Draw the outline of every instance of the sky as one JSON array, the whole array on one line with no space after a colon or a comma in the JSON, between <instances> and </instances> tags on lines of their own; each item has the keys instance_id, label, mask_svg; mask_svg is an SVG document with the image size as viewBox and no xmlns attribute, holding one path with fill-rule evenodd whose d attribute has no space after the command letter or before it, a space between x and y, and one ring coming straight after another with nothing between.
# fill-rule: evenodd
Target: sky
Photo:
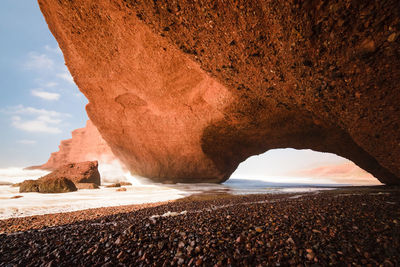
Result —
<instances>
[{"instance_id":1,"label":"sky","mask_svg":"<svg viewBox=\"0 0 400 267\"><path fill-rule=\"evenodd\" d=\"M85 110L86 99L76 86L64 63L63 56L54 38L51 34L35 0L26 1L2 0L2 7L0 11L0 88L1 92L0 105L0 168L15 166L21 167L45 163L51 152L57 151L60 140L70 138L73 129L84 127L87 117Z\"/></svg>"},{"instance_id":2,"label":"sky","mask_svg":"<svg viewBox=\"0 0 400 267\"><path fill-rule=\"evenodd\" d=\"M76 86L64 63L63 55L56 41L49 30L36 1L10 0L2 0L2 7L0 11L0 88L1 92L0 105L0 168L15 167L23 167L42 164L46 162L51 152L57 151L60 141L71 137L71 131L78 128L84 127L88 118L85 111L86 99ZM317 177L324 176L319 181L323 182L339 173L345 178L339 181L344 182L349 181L349 177L363 173L348 161L333 154L325 153L319 153L309 150L280 149L269 151L259 156L253 156L241 164L233 176L238 178L249 177L255 178L270 177L287 177L283 181L292 181L296 182L307 181L313 176Z\"/></svg>"}]
</instances>

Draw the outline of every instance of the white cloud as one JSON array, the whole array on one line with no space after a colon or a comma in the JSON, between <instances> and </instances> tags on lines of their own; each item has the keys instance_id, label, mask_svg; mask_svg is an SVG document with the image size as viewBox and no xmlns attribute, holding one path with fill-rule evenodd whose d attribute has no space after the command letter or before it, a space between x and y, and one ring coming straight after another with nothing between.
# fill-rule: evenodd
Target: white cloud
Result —
<instances>
[{"instance_id":1,"label":"white cloud","mask_svg":"<svg viewBox=\"0 0 400 267\"><path fill-rule=\"evenodd\" d=\"M23 105L19 105L14 107L9 108L6 112L13 115L11 118L12 126L16 128L27 132L38 133L42 133L57 134L62 132L60 128L64 117L70 117L69 114L62 113L55 111L43 109L39 109L31 107L24 107Z\"/></svg>"},{"instance_id":2,"label":"white cloud","mask_svg":"<svg viewBox=\"0 0 400 267\"><path fill-rule=\"evenodd\" d=\"M23 140L18 140L17 143L27 145L34 145L38 142L36 140L32 140L22 139Z\"/></svg>"},{"instance_id":3,"label":"white cloud","mask_svg":"<svg viewBox=\"0 0 400 267\"><path fill-rule=\"evenodd\" d=\"M56 134L61 133L61 129L57 127L49 125L47 122L36 119L32 120L23 120L19 117L15 115L12 119L12 125L16 128L25 131L29 132L44 133Z\"/></svg>"},{"instance_id":4,"label":"white cloud","mask_svg":"<svg viewBox=\"0 0 400 267\"><path fill-rule=\"evenodd\" d=\"M48 92L40 90L33 90L32 89L31 94L37 97L42 98L42 99L51 101L54 100L59 100L60 96L60 94L56 93Z\"/></svg>"},{"instance_id":5,"label":"white cloud","mask_svg":"<svg viewBox=\"0 0 400 267\"><path fill-rule=\"evenodd\" d=\"M48 55L44 54L39 54L35 52L31 52L28 56L28 60L25 62L24 66L27 70L44 71L52 70L54 67L54 62Z\"/></svg>"},{"instance_id":6,"label":"white cloud","mask_svg":"<svg viewBox=\"0 0 400 267\"><path fill-rule=\"evenodd\" d=\"M54 87L58 86L58 83L56 82L48 82L44 84L44 86L50 88L50 87Z\"/></svg>"},{"instance_id":7,"label":"white cloud","mask_svg":"<svg viewBox=\"0 0 400 267\"><path fill-rule=\"evenodd\" d=\"M12 114L17 114L36 115L48 115L52 117L70 117L70 115L66 113L63 113L55 111L43 109L39 109L31 107L26 107L22 105L18 105L13 107L8 108L6 112Z\"/></svg>"},{"instance_id":8,"label":"white cloud","mask_svg":"<svg viewBox=\"0 0 400 267\"><path fill-rule=\"evenodd\" d=\"M62 55L62 51L61 50L58 46L56 47L52 47L48 45L45 45L45 50L50 52Z\"/></svg>"},{"instance_id":9,"label":"white cloud","mask_svg":"<svg viewBox=\"0 0 400 267\"><path fill-rule=\"evenodd\" d=\"M57 77L61 79L70 83L74 84L74 82L73 78L70 73L66 68L64 71L64 72L56 74Z\"/></svg>"}]
</instances>

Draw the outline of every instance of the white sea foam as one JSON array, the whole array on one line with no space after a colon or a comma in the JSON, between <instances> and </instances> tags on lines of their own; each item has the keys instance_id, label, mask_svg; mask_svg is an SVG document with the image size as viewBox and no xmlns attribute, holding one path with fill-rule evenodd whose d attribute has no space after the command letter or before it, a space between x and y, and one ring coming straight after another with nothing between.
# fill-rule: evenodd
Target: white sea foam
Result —
<instances>
[{"instance_id":1,"label":"white sea foam","mask_svg":"<svg viewBox=\"0 0 400 267\"><path fill-rule=\"evenodd\" d=\"M99 169L102 179L102 184L110 183L120 181L127 181L133 184L127 187L126 192L117 192L115 188L107 188L103 186L99 189L93 190L80 190L76 192L57 194L19 193L19 187L0 186L0 219L72 211L94 208L136 204L151 203L177 199L194 194L205 193L255 194L261 194L265 193L269 194L301 192L312 192L325 189L320 187L312 187L302 184L285 184L273 183L264 180L232 179L223 184L177 184L173 185L153 184L149 183L146 179L132 175L117 162L113 162L110 164L99 163ZM24 170L21 168L8 168L6 169L0 169L0 182L13 184L28 179L35 179L48 173L49 172L38 170ZM21 198L11 199L18 194Z\"/></svg>"},{"instance_id":2,"label":"white sea foam","mask_svg":"<svg viewBox=\"0 0 400 267\"><path fill-rule=\"evenodd\" d=\"M23 168L13 167L9 167L11 168L6 168L0 169L0 184L5 184L5 183L9 184L18 183L28 179L36 179L48 173L48 171L38 170L24 170Z\"/></svg>"},{"instance_id":3,"label":"white sea foam","mask_svg":"<svg viewBox=\"0 0 400 267\"><path fill-rule=\"evenodd\" d=\"M103 187L95 190L80 190L75 192L58 194L21 193L18 188L7 186L0 186L0 219L25 216L45 214L72 211L94 208L147 203L151 203L176 199L180 198L185 196L184 192L175 189L159 186L142 185L144 186L128 186L126 192L117 192L115 188L107 188ZM22 196L22 198L12 199L10 198L17 195Z\"/></svg>"}]
</instances>

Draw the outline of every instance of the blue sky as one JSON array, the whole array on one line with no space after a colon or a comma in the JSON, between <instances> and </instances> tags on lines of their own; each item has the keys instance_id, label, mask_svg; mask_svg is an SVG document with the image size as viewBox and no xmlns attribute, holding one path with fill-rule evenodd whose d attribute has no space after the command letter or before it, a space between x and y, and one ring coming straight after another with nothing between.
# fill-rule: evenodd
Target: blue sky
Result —
<instances>
[{"instance_id":1,"label":"blue sky","mask_svg":"<svg viewBox=\"0 0 400 267\"><path fill-rule=\"evenodd\" d=\"M74 83L64 63L64 59L56 41L49 30L36 1L2 0L2 7L0 11L0 34L1 38L0 47L0 88L1 92L0 105L0 123L1 127L0 136L0 167L17 166L25 166L44 163L48 158L51 152L57 151L60 140L70 138L70 132L85 125L87 116L84 108L87 102Z\"/></svg>"}]
</instances>

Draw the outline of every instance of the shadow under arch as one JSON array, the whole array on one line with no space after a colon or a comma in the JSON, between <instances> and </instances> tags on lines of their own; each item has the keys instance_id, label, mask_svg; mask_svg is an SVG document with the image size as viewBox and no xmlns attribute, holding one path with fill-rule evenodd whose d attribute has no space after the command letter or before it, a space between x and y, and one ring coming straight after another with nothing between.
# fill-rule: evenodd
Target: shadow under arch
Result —
<instances>
[{"instance_id":1,"label":"shadow under arch","mask_svg":"<svg viewBox=\"0 0 400 267\"><path fill-rule=\"evenodd\" d=\"M267 113L264 107L256 112L246 112L252 116L250 117L243 116L239 118L225 118L207 127L203 132L201 145L203 151L214 163L220 171L223 177L222 182L228 180L241 163L251 156L262 154L273 149L291 148L299 150L306 149L311 149L314 151L331 153L352 161L357 166L371 174L382 183L389 185L395 185L399 183L399 179L384 166L380 164L377 160L354 141L351 135L335 125L331 125L328 123L322 123L316 124L308 112L297 110L283 112ZM237 106L233 105L231 108L235 110Z\"/></svg>"}]
</instances>

